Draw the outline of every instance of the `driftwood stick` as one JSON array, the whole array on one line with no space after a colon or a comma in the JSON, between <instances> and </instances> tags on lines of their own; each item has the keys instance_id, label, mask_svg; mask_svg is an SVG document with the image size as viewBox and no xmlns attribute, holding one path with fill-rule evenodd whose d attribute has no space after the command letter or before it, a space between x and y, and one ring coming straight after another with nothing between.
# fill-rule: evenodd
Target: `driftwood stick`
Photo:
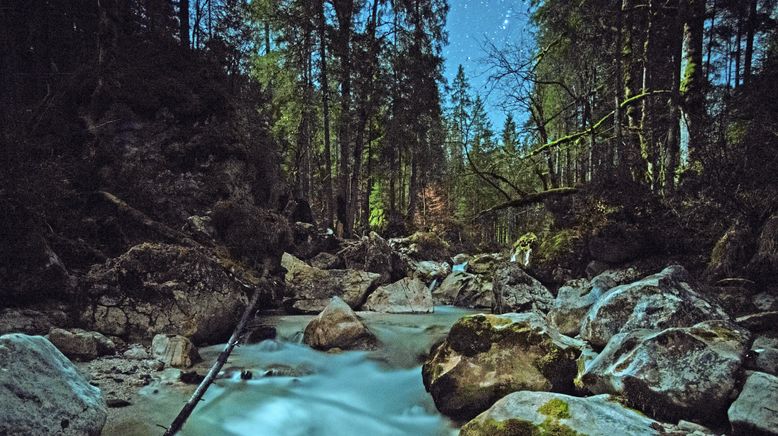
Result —
<instances>
[{"instance_id":1,"label":"driftwood stick","mask_svg":"<svg viewBox=\"0 0 778 436\"><path fill-rule=\"evenodd\" d=\"M205 393L208 388L216 378L221 369L226 362L233 349L238 342L245 326L254 313L260 295L260 291L257 287L254 292L247 307L224 349L218 357L203 380L171 424L169 428L165 431L164 436L171 436L176 434L183 426Z\"/></svg>"}]
</instances>

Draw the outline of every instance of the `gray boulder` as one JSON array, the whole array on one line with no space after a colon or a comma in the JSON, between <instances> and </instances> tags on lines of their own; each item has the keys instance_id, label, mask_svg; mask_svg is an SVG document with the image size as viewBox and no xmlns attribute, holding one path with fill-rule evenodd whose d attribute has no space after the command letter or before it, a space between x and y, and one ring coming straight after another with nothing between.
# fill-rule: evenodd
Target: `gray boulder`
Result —
<instances>
[{"instance_id":1,"label":"gray boulder","mask_svg":"<svg viewBox=\"0 0 778 436\"><path fill-rule=\"evenodd\" d=\"M469 259L467 266L467 272L474 274L479 274L490 275L504 262L509 259L501 253L487 253L476 255Z\"/></svg>"},{"instance_id":2,"label":"gray boulder","mask_svg":"<svg viewBox=\"0 0 778 436\"><path fill-rule=\"evenodd\" d=\"M737 436L744 435L778 435L778 385L778 377L760 372L754 372L748 378L740 394L736 400L729 408L727 413L732 429L732 433Z\"/></svg>"},{"instance_id":3,"label":"gray boulder","mask_svg":"<svg viewBox=\"0 0 778 436\"><path fill-rule=\"evenodd\" d=\"M601 296L614 287L637 279L639 273L633 268L619 270L608 270L601 273L590 280L580 279L568 281L558 290L557 296L548 314L548 321L563 334L573 336L577 335L580 331L582 321L591 306L599 300Z\"/></svg>"},{"instance_id":4,"label":"gray boulder","mask_svg":"<svg viewBox=\"0 0 778 436\"><path fill-rule=\"evenodd\" d=\"M571 392L576 371L576 359L584 342L561 335L547 325L544 319L536 313L528 312L520 314L488 315L481 314L463 317L452 326L446 340L432 350L430 356L422 367L422 375L425 386L441 412L456 419L469 419L484 411L500 398L509 393L520 390Z\"/></svg>"},{"instance_id":5,"label":"gray boulder","mask_svg":"<svg viewBox=\"0 0 778 436\"><path fill-rule=\"evenodd\" d=\"M405 257L395 250L380 236L372 231L369 236L365 236L356 241L348 241L345 247L336 254L344 261L345 267L350 269L380 274L380 284L385 284L398 280L407 275L408 267Z\"/></svg>"},{"instance_id":6,"label":"gray boulder","mask_svg":"<svg viewBox=\"0 0 778 436\"><path fill-rule=\"evenodd\" d=\"M22 333L33 335L46 335L52 327L62 326L67 323L67 316L63 310L42 310L15 308L0 309L0 335L13 332Z\"/></svg>"},{"instance_id":7,"label":"gray boulder","mask_svg":"<svg viewBox=\"0 0 778 436\"><path fill-rule=\"evenodd\" d=\"M690 279L687 271L681 266L671 266L658 273L629 284L615 287L598 299L588 312L581 325L581 337L596 347L604 347L614 334L639 329L654 329L672 327L688 327L702 321L718 319L729 319L729 315L720 307L706 300L692 289L688 282Z\"/></svg>"},{"instance_id":8,"label":"gray boulder","mask_svg":"<svg viewBox=\"0 0 778 436\"><path fill-rule=\"evenodd\" d=\"M343 268L343 263L341 259L337 256L330 253L323 252L318 254L309 260L309 264L313 267L325 270Z\"/></svg>"},{"instance_id":9,"label":"gray boulder","mask_svg":"<svg viewBox=\"0 0 778 436\"><path fill-rule=\"evenodd\" d=\"M303 342L313 348L321 350L339 349L344 350L370 350L376 348L378 341L374 335L357 316L348 304L338 297L333 297L330 302L320 314L309 322L304 331Z\"/></svg>"},{"instance_id":10,"label":"gray boulder","mask_svg":"<svg viewBox=\"0 0 778 436\"><path fill-rule=\"evenodd\" d=\"M421 280L408 278L406 277L394 283L382 286L378 288L368 297L367 301L363 306L363 310L390 313L433 313L433 302L431 292Z\"/></svg>"},{"instance_id":11,"label":"gray boulder","mask_svg":"<svg viewBox=\"0 0 778 436\"><path fill-rule=\"evenodd\" d=\"M691 327L671 328L660 331L641 329L618 334L611 339L607 346L588 366L579 380L584 389L593 394L607 393L623 396L630 405L659 419L674 420L681 418L715 422L722 418L730 401L730 395L736 387L737 375L741 368L750 337L749 332L728 321L707 321Z\"/></svg>"},{"instance_id":12,"label":"gray boulder","mask_svg":"<svg viewBox=\"0 0 778 436\"><path fill-rule=\"evenodd\" d=\"M287 271L285 275L286 291L284 303L288 310L299 313L318 313L326 307L332 297L339 297L353 308L359 307L366 299L369 292L377 286L381 278L380 274L351 270L323 270L309 265L288 253L284 253L282 259L282 265Z\"/></svg>"},{"instance_id":13,"label":"gray boulder","mask_svg":"<svg viewBox=\"0 0 778 436\"><path fill-rule=\"evenodd\" d=\"M752 370L758 371L774 375L778 375L778 339L770 338L763 336L759 336L752 344L749 358L746 363L746 368Z\"/></svg>"},{"instance_id":14,"label":"gray boulder","mask_svg":"<svg viewBox=\"0 0 778 436\"><path fill-rule=\"evenodd\" d=\"M131 341L144 341L158 333L178 333L191 338L194 343L214 343L224 340L232 331L247 303L247 298L242 287L228 275L217 258L195 248L168 244L144 243L133 247L124 254L90 270L85 283L91 304L84 304L80 315L82 324L93 330L109 335L118 336Z\"/></svg>"},{"instance_id":15,"label":"gray boulder","mask_svg":"<svg viewBox=\"0 0 778 436\"><path fill-rule=\"evenodd\" d=\"M447 262L424 261L410 261L409 265L412 271L412 275L427 284L429 284L436 280L441 281L445 279L451 272L451 267Z\"/></svg>"},{"instance_id":16,"label":"gray boulder","mask_svg":"<svg viewBox=\"0 0 778 436\"><path fill-rule=\"evenodd\" d=\"M486 279L485 277L464 272L455 272L448 275L438 287L433 290L432 295L435 304L452 305L474 308L491 308L494 303L494 296L491 280Z\"/></svg>"},{"instance_id":17,"label":"gray boulder","mask_svg":"<svg viewBox=\"0 0 778 436\"><path fill-rule=\"evenodd\" d=\"M107 409L100 390L89 383L72 363L44 337L19 334L0 335L0 435L39 435L48 434L81 436L86 435L99 435L106 421Z\"/></svg>"},{"instance_id":18,"label":"gray boulder","mask_svg":"<svg viewBox=\"0 0 778 436\"><path fill-rule=\"evenodd\" d=\"M54 328L46 335L50 342L69 358L84 361L92 360L100 356L112 354L117 350L114 342L98 332L91 332L80 329L75 329L67 330L58 328Z\"/></svg>"},{"instance_id":19,"label":"gray boulder","mask_svg":"<svg viewBox=\"0 0 778 436\"><path fill-rule=\"evenodd\" d=\"M463 426L460 433L461 436L540 435L587 435L591 436L610 435L659 435L672 431L672 426L660 423L620 404L617 399L608 395L600 395L583 398L548 392L519 391L509 394L498 401L490 408Z\"/></svg>"},{"instance_id":20,"label":"gray boulder","mask_svg":"<svg viewBox=\"0 0 778 436\"><path fill-rule=\"evenodd\" d=\"M179 335L167 334L159 334L154 336L152 341L151 352L153 357L163 362L166 366L170 366L178 368L189 368L201 360L197 349L188 338Z\"/></svg>"},{"instance_id":21,"label":"gray boulder","mask_svg":"<svg viewBox=\"0 0 778 436\"><path fill-rule=\"evenodd\" d=\"M519 312L532 311L547 312L552 306L554 299L553 295L537 280L526 273L517 263L507 262L497 268L494 274L493 282L494 304L492 308L494 313Z\"/></svg>"}]
</instances>

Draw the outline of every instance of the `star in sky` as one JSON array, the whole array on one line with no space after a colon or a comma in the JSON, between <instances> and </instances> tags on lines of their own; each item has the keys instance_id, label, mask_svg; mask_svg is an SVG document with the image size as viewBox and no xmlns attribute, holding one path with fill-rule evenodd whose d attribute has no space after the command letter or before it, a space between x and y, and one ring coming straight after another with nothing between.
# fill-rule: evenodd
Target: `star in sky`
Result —
<instances>
[{"instance_id":1,"label":"star in sky","mask_svg":"<svg viewBox=\"0 0 778 436\"><path fill-rule=\"evenodd\" d=\"M445 58L445 76L449 83L453 81L459 64L463 65L473 91L486 100L486 107L495 131L501 129L504 122L505 115L499 106L502 96L499 90L492 87L488 82L489 73L483 44L486 39L498 47L502 47L507 42L518 43L523 33L529 32L529 22L526 11L529 7L529 0L449 0L449 12L446 25L448 33L449 45L442 50Z\"/></svg>"}]
</instances>

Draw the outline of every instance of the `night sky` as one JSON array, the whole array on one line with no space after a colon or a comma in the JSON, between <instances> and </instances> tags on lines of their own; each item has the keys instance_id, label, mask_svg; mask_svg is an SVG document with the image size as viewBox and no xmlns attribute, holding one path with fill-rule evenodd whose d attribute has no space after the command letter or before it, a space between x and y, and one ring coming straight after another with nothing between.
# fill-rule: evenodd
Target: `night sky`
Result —
<instances>
[{"instance_id":1,"label":"night sky","mask_svg":"<svg viewBox=\"0 0 778 436\"><path fill-rule=\"evenodd\" d=\"M445 58L445 76L450 85L456 75L458 65L462 63L474 93L479 93L487 102L487 110L496 133L502 129L505 116L499 105L501 99L499 90L493 88L488 82L489 73L487 64L484 59L486 55L482 47L485 40L490 40L499 47L507 42L518 43L528 31L527 11L530 0L449 0L450 9L447 19L447 26L449 45L442 50ZM516 119L523 119L522 114L513 114Z\"/></svg>"}]
</instances>

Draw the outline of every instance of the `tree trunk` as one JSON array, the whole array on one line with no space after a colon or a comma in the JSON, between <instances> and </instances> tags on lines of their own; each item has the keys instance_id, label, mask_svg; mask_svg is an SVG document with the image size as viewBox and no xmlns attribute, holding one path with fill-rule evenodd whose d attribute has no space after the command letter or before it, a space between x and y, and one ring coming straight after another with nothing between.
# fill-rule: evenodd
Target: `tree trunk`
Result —
<instances>
[{"instance_id":1,"label":"tree trunk","mask_svg":"<svg viewBox=\"0 0 778 436\"><path fill-rule=\"evenodd\" d=\"M756 30L757 0L751 0L750 2L747 23L747 28L746 45L744 65L744 86L748 87L750 84L752 73L753 51L754 41Z\"/></svg>"},{"instance_id":2,"label":"tree trunk","mask_svg":"<svg viewBox=\"0 0 778 436\"><path fill-rule=\"evenodd\" d=\"M184 49L188 49L190 45L190 41L189 14L189 0L179 0L179 10L180 32L180 37L181 45Z\"/></svg>"},{"instance_id":3,"label":"tree trunk","mask_svg":"<svg viewBox=\"0 0 778 436\"><path fill-rule=\"evenodd\" d=\"M336 224L339 235L345 238L351 237L351 230L348 226L347 211L349 207L349 169L351 134L351 55L350 47L351 41L353 13L354 5L352 0L334 0L335 13L338 21L338 34L336 38L336 51L340 61L340 79L341 93L338 138L339 146L339 164Z\"/></svg>"},{"instance_id":4,"label":"tree trunk","mask_svg":"<svg viewBox=\"0 0 778 436\"><path fill-rule=\"evenodd\" d=\"M684 39L686 43L685 64L683 80L680 86L680 91L683 98L682 102L689 133L688 151L690 166L694 168L694 164L699 158L699 151L705 140L705 134L707 113L705 105L705 94L706 84L702 69L705 13L705 0L688 0L688 6L684 29Z\"/></svg>"},{"instance_id":5,"label":"tree trunk","mask_svg":"<svg viewBox=\"0 0 778 436\"><path fill-rule=\"evenodd\" d=\"M743 5L739 1L736 2L737 20L736 42L735 53L735 88L738 88L741 84L741 64L742 44L743 22Z\"/></svg>"},{"instance_id":6,"label":"tree trunk","mask_svg":"<svg viewBox=\"0 0 778 436\"><path fill-rule=\"evenodd\" d=\"M320 68L320 75L322 98L323 128L324 138L324 163L325 167L324 172L325 213L324 222L326 227L331 227L332 223L334 207L332 165L330 131L329 94L329 88L326 47L326 25L324 7L324 0L321 0L319 11L319 38L320 42L319 47L321 67Z\"/></svg>"},{"instance_id":7,"label":"tree trunk","mask_svg":"<svg viewBox=\"0 0 778 436\"><path fill-rule=\"evenodd\" d=\"M686 0L679 0L677 14L672 25L670 38L671 44L671 58L672 72L671 95L669 101L669 107L670 117L667 136L665 155L664 182L665 194L671 194L675 189L675 178L680 156L680 104L681 60L683 49L683 18L685 14Z\"/></svg>"}]
</instances>

